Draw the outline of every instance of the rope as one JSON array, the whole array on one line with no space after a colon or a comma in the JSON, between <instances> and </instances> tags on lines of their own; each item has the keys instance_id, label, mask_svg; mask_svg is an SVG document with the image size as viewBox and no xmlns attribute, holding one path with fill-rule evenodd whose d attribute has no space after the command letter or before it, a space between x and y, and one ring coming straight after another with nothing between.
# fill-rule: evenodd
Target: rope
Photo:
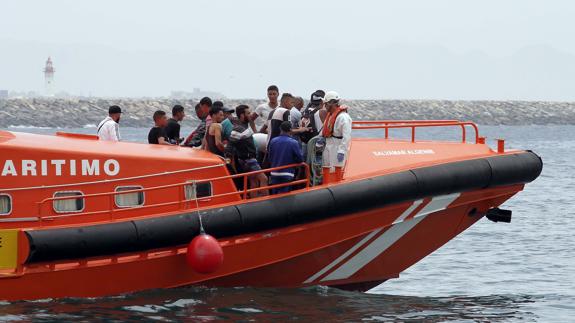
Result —
<instances>
[{"instance_id":1,"label":"rope","mask_svg":"<svg viewBox=\"0 0 575 323\"><path fill-rule=\"evenodd\" d=\"M205 234L205 231L203 225L202 216L199 210L199 204L197 194L197 185L195 180L193 183L195 197L196 207L196 211L198 216L200 227L200 234Z\"/></svg>"}]
</instances>

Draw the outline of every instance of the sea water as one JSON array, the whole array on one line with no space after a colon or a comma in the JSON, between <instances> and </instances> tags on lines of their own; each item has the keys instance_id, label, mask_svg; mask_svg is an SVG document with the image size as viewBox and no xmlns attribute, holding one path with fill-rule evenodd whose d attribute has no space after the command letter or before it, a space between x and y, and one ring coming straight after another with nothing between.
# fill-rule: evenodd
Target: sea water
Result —
<instances>
[{"instance_id":1,"label":"sea water","mask_svg":"<svg viewBox=\"0 0 575 323\"><path fill-rule=\"evenodd\" d=\"M367 293L349 292L323 287L294 289L214 288L192 287L167 290L157 290L100 298L45 299L36 301L0 302L0 321L91 321L95 320L128 321L218 321L222 320L247 321L420 321L442 322L505 321L569 322L575 319L575 126L484 126L479 128L493 148L495 138L505 138L507 148L530 149L542 156L544 164L542 175L501 207L514 210L511 224L495 223L483 219L438 250L401 274L399 278L386 282ZM461 135L458 129L435 129L431 130L418 130L417 138L435 138L456 139ZM124 140L146 142L148 129L121 128ZM51 134L62 129L19 128L6 130ZM67 129L71 132L94 133L95 128ZM355 136L381 135L382 131L369 133L356 131ZM409 132L395 131L391 135L409 137ZM183 133L188 133L191 129L183 129Z\"/></svg>"}]
</instances>

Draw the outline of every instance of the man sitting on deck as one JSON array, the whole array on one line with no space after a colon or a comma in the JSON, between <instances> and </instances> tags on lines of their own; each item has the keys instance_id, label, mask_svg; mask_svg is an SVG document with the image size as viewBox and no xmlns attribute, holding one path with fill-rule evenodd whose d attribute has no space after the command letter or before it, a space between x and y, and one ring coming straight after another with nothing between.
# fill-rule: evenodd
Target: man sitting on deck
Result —
<instances>
[{"instance_id":1,"label":"man sitting on deck","mask_svg":"<svg viewBox=\"0 0 575 323\"><path fill-rule=\"evenodd\" d=\"M270 141L268 148L268 153L271 167L274 168L303 162L303 156L298 142L290 136L291 128L291 121L284 121L280 126L281 134ZM294 180L295 175L295 171L294 167L271 172L270 183L272 185L288 183ZM286 186L284 187L276 188L272 189L272 194L282 193L291 191L291 186Z\"/></svg>"}]
</instances>

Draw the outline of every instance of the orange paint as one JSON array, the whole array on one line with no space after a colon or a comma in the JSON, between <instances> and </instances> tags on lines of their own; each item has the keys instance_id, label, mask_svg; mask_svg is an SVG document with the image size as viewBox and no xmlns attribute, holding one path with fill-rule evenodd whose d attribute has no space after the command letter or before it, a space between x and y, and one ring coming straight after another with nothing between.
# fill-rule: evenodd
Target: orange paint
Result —
<instances>
[{"instance_id":1,"label":"orange paint","mask_svg":"<svg viewBox=\"0 0 575 323\"><path fill-rule=\"evenodd\" d=\"M523 189L522 184L461 193L444 209L422 218L419 212L432 202L431 196L415 206L414 201L403 202L376 209L278 229L226 238L219 241L226 258L219 270L208 274L196 274L186 263L186 245L110 256L32 264L25 264L29 247L24 232L19 237L18 270L0 272L0 299L10 300L81 296L101 296L142 290L199 284L225 286L293 287L320 284L335 286L384 280L398 276L401 272L444 244L479 219L486 210L499 205ZM77 227L121 221L161 217L186 212L264 200L271 201L281 196L276 195L247 199L251 190L236 190L233 179L238 177L246 183L245 174L230 176L222 159L204 150L123 142L117 143L96 141L92 136L59 133L57 137L0 131L0 142L0 193L11 196L12 208L10 215L0 215L0 229L41 230L66 227ZM291 192L286 195L303 194L321 188L417 168L452 162L493 156L498 154L482 143L475 125L451 120L431 121L371 121L354 123L354 129L375 129L381 138L353 138L347 165L332 176L324 176L324 185L309 188L309 168L305 165L295 165L304 170L306 177L294 183L303 188ZM407 225L411 221L422 221L381 254L371 254L373 259L344 279L323 280L360 257L365 247L381 240L388 231L398 225ZM474 143L466 142L467 134L458 142L417 141L415 129L423 132L425 127L453 127L457 129L471 128L475 133ZM63 201L81 199L83 208L74 212L56 212L55 207ZM122 195L143 196L142 204L135 207L120 207L118 201ZM199 184L210 183L212 195L191 199L192 180L198 193ZM403 140L392 139L393 129L403 128L412 130L412 136ZM80 192L81 196L54 197L57 192ZM472 207L478 210L478 216L468 216L468 210ZM121 187L129 187L128 191L115 192ZM393 224L404 215L403 220Z\"/></svg>"}]
</instances>

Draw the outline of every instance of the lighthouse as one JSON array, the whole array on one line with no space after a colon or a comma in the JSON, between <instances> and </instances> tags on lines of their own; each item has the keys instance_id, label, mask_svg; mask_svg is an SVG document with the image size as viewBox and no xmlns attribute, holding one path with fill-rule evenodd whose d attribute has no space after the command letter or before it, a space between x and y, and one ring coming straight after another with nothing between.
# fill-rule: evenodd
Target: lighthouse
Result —
<instances>
[{"instance_id":1,"label":"lighthouse","mask_svg":"<svg viewBox=\"0 0 575 323\"><path fill-rule=\"evenodd\" d=\"M54 72L55 72L51 58L52 57L49 57L46 62L45 69L44 68L45 86L45 95L48 96L54 96Z\"/></svg>"}]
</instances>

